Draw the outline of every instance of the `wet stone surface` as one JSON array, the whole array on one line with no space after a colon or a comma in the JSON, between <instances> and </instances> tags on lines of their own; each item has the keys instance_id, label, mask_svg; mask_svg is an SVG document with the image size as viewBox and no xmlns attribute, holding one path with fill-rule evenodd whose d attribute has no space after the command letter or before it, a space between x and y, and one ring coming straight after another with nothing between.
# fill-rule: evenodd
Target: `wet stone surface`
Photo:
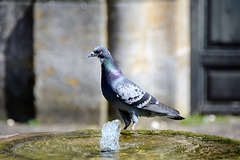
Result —
<instances>
[{"instance_id":1,"label":"wet stone surface","mask_svg":"<svg viewBox=\"0 0 240 160\"><path fill-rule=\"evenodd\" d=\"M80 131L60 133L36 133L32 135L31 134L24 137L23 135L10 138L11 139L0 139L0 159L48 159L57 160L89 158L100 159L104 158L121 159L131 158L134 159L145 159L149 158L156 159L199 159L236 159L240 158L240 141L221 137L201 134L197 134L190 132L178 132L170 130L165 130L161 131L157 130L153 131L148 130L122 131L119 141L120 146L120 150L102 152L99 148L99 141L101 137L101 133L100 130L80 130Z\"/></svg>"}]
</instances>

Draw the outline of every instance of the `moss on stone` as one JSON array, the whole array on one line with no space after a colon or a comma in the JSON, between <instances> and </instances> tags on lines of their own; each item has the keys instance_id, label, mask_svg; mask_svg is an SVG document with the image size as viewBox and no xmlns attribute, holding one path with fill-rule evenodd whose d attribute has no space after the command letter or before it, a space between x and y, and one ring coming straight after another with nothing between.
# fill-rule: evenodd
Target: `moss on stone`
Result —
<instances>
[{"instance_id":1,"label":"moss on stone","mask_svg":"<svg viewBox=\"0 0 240 160\"><path fill-rule=\"evenodd\" d=\"M163 133L175 135L184 135L188 137L195 137L204 141L215 141L220 143L231 144L240 145L240 141L239 140L227 138L219 136L213 135L209 135L201 133L197 133L182 131L165 130L162 130L161 133Z\"/></svg>"},{"instance_id":2,"label":"moss on stone","mask_svg":"<svg viewBox=\"0 0 240 160\"><path fill-rule=\"evenodd\" d=\"M137 130L133 131L129 130L121 130L120 145L122 148L116 153L111 153L114 158L116 156L120 159L142 158L147 159L151 158L164 159L174 159L179 156L183 159L197 159L202 158L223 159L240 158L240 148L239 150L240 141L223 137L198 133L168 130ZM72 159L73 157L101 159L105 155L95 148L99 146L98 142L101 136L101 130L88 129L86 130L79 130L71 132L53 133L45 133L29 136L20 136L18 138L0 143L0 159L48 159L50 158L54 160L65 159ZM51 157L53 153L55 157Z\"/></svg>"}]
</instances>

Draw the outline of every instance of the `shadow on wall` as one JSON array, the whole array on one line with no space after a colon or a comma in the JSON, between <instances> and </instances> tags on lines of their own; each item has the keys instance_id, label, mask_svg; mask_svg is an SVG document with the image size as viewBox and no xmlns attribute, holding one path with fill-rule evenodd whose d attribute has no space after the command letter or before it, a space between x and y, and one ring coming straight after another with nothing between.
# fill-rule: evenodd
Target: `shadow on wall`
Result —
<instances>
[{"instance_id":1,"label":"shadow on wall","mask_svg":"<svg viewBox=\"0 0 240 160\"><path fill-rule=\"evenodd\" d=\"M6 47L4 52L6 59L5 74L6 72L5 79L5 85L6 109L8 118L11 118L18 122L26 122L35 117L34 97L33 92L34 81L33 64L33 16L32 18L33 12L33 6L31 5L25 9L22 17L18 20L14 29L8 39L6 43Z\"/></svg>"}]
</instances>

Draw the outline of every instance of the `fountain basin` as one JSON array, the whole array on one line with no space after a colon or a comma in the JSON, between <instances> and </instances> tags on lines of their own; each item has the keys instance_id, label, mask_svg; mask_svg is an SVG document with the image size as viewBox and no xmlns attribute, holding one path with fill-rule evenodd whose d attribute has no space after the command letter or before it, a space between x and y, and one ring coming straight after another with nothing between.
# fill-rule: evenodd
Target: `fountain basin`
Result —
<instances>
[{"instance_id":1,"label":"fountain basin","mask_svg":"<svg viewBox=\"0 0 240 160\"><path fill-rule=\"evenodd\" d=\"M60 133L37 133L14 136L14 137L0 139L0 159L8 160L35 159L49 159L53 160L82 159L88 158L99 159L107 158L118 159L124 159L128 158L137 159L144 159L148 158L155 159L220 159L240 159L240 141L223 137L210 135L191 133L193 132L181 132L169 130L147 130L125 131L121 131L121 135L119 142L121 149L114 151L101 151L99 148L99 141L101 137L101 130L79 130L79 131Z\"/></svg>"}]
</instances>

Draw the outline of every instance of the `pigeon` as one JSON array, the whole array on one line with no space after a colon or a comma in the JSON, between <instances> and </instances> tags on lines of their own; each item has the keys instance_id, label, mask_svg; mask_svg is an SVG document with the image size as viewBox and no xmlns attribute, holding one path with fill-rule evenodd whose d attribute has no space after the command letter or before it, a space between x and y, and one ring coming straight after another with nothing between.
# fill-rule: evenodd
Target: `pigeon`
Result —
<instances>
[{"instance_id":1,"label":"pigeon","mask_svg":"<svg viewBox=\"0 0 240 160\"><path fill-rule=\"evenodd\" d=\"M93 52L87 58L94 57L99 57L101 64L101 85L102 93L109 103L117 108L122 118L125 123L125 127L122 129L126 130L132 121L133 123L131 130L134 130L136 125L138 122L138 116L152 117L157 116L163 116L175 120L180 120L185 119L180 115L179 111L167 106L159 101L154 97L145 91L136 84L125 77L116 65L110 53L106 47L99 46L94 48Z\"/></svg>"}]
</instances>

